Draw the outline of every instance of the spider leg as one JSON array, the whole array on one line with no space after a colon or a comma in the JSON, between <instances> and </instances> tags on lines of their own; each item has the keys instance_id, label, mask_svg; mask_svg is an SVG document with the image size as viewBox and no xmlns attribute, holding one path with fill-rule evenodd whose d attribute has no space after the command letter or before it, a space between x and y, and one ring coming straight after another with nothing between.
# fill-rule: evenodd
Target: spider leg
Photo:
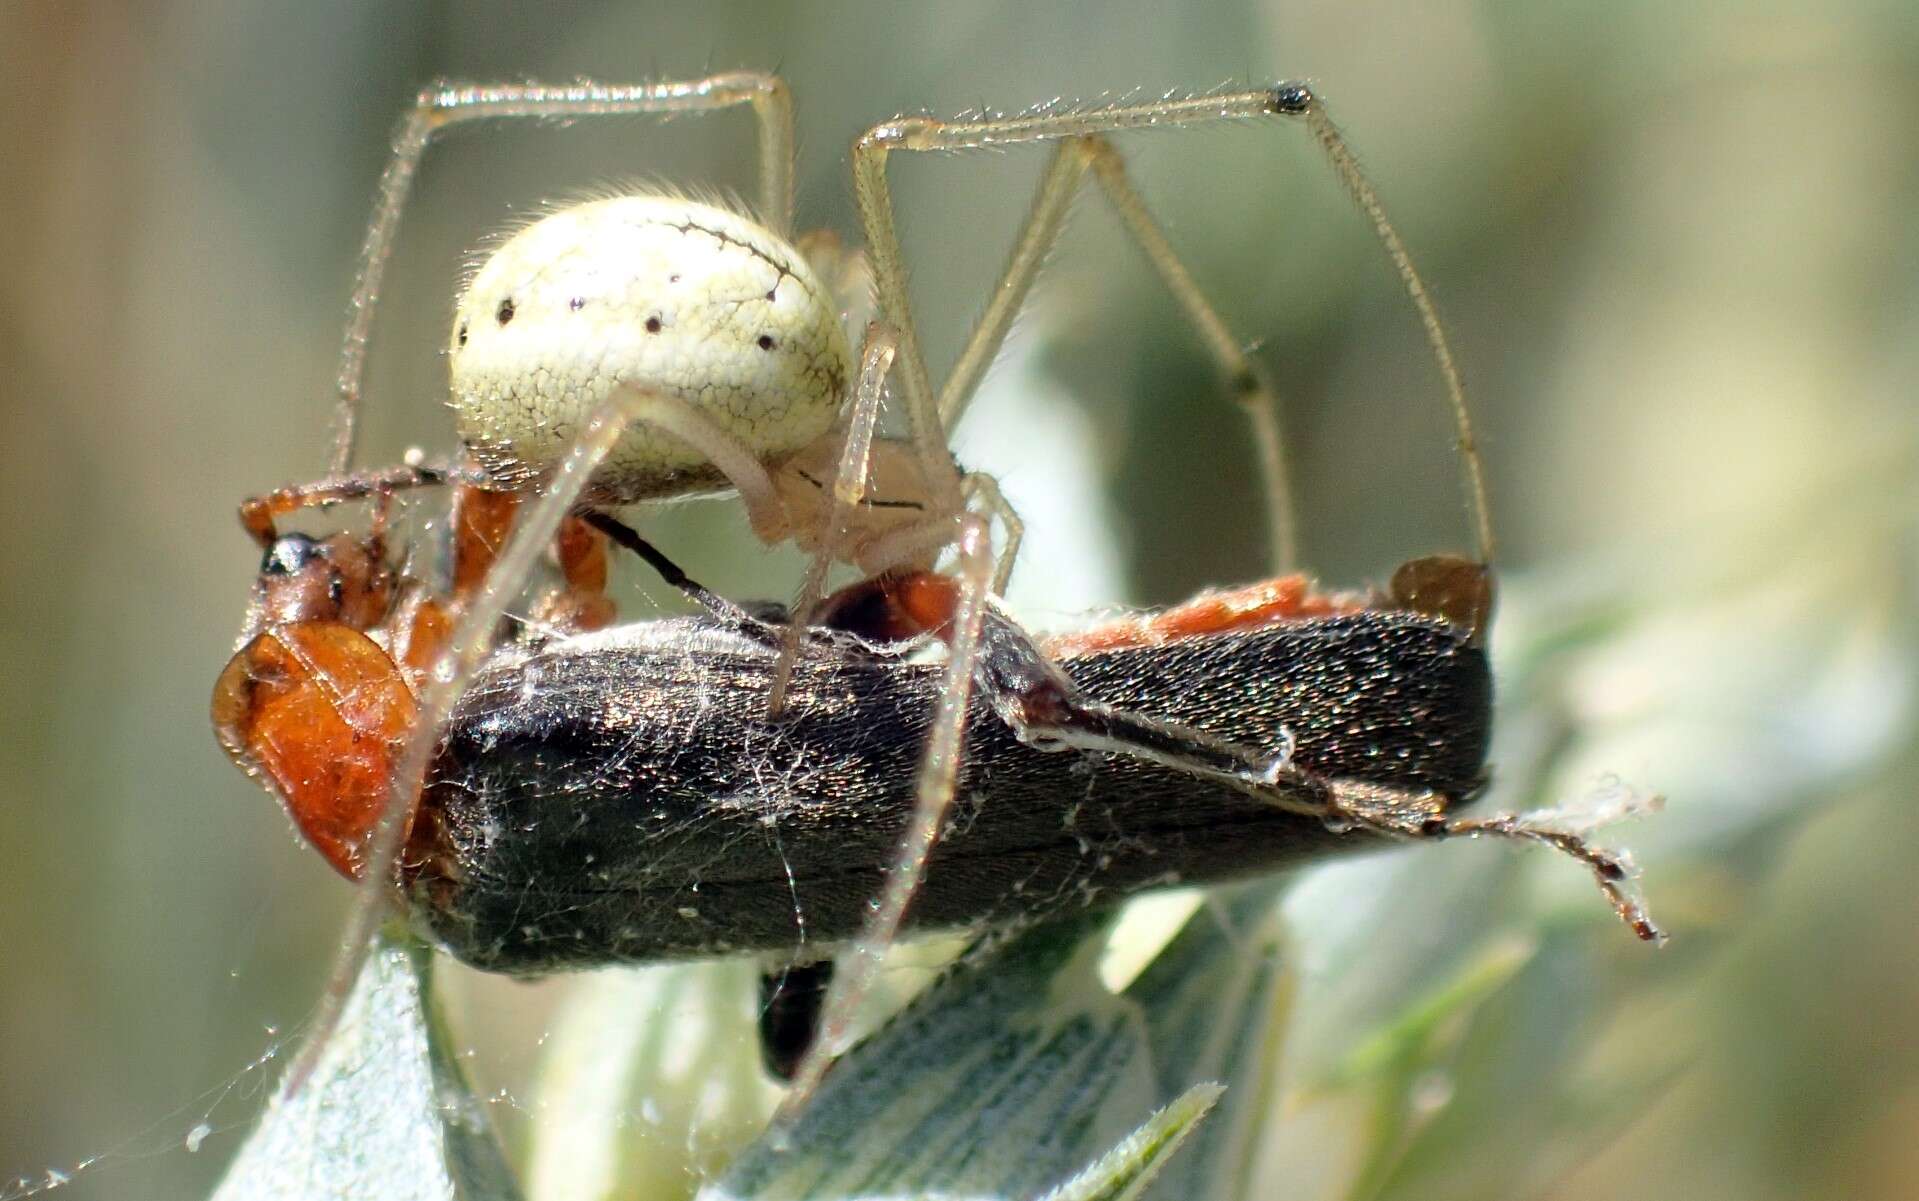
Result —
<instances>
[{"instance_id":1,"label":"spider leg","mask_svg":"<svg viewBox=\"0 0 1919 1201\"><path fill-rule=\"evenodd\" d=\"M914 810L901 836L900 847L858 938L841 958L820 1014L817 1037L795 1068L790 1091L773 1119L777 1128L787 1129L804 1108L834 1058L847 1048L854 1013L877 977L886 954L894 942L956 794L975 671L995 565L987 519L965 511L956 539L959 587L946 636L948 658L932 722L921 758Z\"/></svg>"},{"instance_id":2,"label":"spider leg","mask_svg":"<svg viewBox=\"0 0 1919 1201\"><path fill-rule=\"evenodd\" d=\"M1281 573L1290 569L1296 546L1275 391L1204 295L1133 187L1106 135L1141 128L1280 117L1305 120L1340 179L1366 215L1421 318L1450 400L1482 561L1490 562L1494 547L1481 468L1459 373L1431 298L1376 194L1315 94L1302 83L1281 83L1268 88L1084 110L955 121L905 117L876 126L854 143L855 188L882 314L900 330L899 385L930 480L941 462L948 477L959 474L945 446L945 432L964 409L1004 339L1062 226L1073 195L1090 169L1125 227L1180 304L1250 420L1265 485L1274 558ZM1060 142L984 314L938 395L934 394L911 316L903 251L895 223L887 167L893 152L975 150L1036 141Z\"/></svg>"},{"instance_id":3,"label":"spider leg","mask_svg":"<svg viewBox=\"0 0 1919 1201\"><path fill-rule=\"evenodd\" d=\"M896 356L897 336L891 327L877 321L868 326L853 403L847 415L840 458L813 557L804 576L773 673L768 709L771 716L781 714L809 619L823 595L828 567L839 558L845 535L866 492L872 444L884 394L884 382Z\"/></svg>"}]
</instances>

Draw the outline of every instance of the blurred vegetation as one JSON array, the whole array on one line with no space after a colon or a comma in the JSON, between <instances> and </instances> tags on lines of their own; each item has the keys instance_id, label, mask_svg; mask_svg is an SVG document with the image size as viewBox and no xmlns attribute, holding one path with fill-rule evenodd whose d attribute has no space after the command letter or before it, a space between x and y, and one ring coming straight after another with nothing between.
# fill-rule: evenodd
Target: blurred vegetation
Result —
<instances>
[{"instance_id":1,"label":"blurred vegetation","mask_svg":"<svg viewBox=\"0 0 1919 1201\"><path fill-rule=\"evenodd\" d=\"M1437 294L1473 388L1504 544L1502 803L1578 799L1610 773L1669 798L1665 815L1626 829L1673 945L1650 955L1606 923L1574 870L1491 848L1440 848L1324 872L1294 898L1301 997L1269 1153L1293 1196L1907 1197L1919 1175L1918 904L1912 892L1916 461L1919 457L1919 10L1903 4L1268 3L1168 6L1128 1L1097 6L667 5L12 5L1 14L0 475L1 850L8 865L0 925L0 1179L99 1158L64 1196L204 1196L275 1069L243 1070L308 1014L349 896L212 744L204 698L231 645L255 555L231 518L238 498L319 471L350 266L391 123L425 79L644 78L747 65L785 72L801 101L800 219L853 233L844 146L878 118L1306 76L1331 100ZM1440 394L1415 321L1367 231L1297 130L1244 129L1127 139L1138 179L1202 282L1285 388L1310 563L1340 583L1383 575L1399 557L1465 541ZM1123 574L1085 591L1029 595L1040 610L1163 600L1261 571L1255 480L1240 423L1172 309L1096 204L1084 204L1017 339L1029 360L998 381L1071 398L1063 422L1088 429L1107 504L1055 518ZM448 443L438 351L464 256L511 215L607 183L660 179L747 189L753 149L746 119L482 130L453 139L423 175L376 334L367 459ZM920 316L936 364L956 349L1034 184L1036 153L902 165L899 199ZM457 1024L511 1127L556 988L471 980ZM714 586L738 596L785 593L796 561L761 556L727 506L686 506L647 525ZM1054 445L1020 432L1018 393L968 438L1040 531ZM1396 1004L1464 988L1466 1016L1350 1045Z\"/></svg>"}]
</instances>

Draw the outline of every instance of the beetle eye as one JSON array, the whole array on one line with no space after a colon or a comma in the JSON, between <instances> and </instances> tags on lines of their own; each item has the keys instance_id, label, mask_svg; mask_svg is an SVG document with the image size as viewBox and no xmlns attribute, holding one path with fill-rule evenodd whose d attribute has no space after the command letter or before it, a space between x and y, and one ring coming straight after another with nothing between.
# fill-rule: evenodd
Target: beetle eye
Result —
<instances>
[{"instance_id":1,"label":"beetle eye","mask_svg":"<svg viewBox=\"0 0 1919 1201\"><path fill-rule=\"evenodd\" d=\"M278 537L264 555L259 574L273 576L288 576L296 573L320 555L319 543L305 534L290 533Z\"/></svg>"}]
</instances>

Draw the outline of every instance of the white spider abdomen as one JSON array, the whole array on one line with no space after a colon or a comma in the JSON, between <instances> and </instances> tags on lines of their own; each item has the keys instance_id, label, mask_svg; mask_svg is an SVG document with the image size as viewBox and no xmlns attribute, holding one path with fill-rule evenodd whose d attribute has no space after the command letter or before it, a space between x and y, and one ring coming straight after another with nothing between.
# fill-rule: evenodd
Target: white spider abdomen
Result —
<instances>
[{"instance_id":1,"label":"white spider abdomen","mask_svg":"<svg viewBox=\"0 0 1919 1201\"><path fill-rule=\"evenodd\" d=\"M457 304L451 348L452 403L461 437L492 477L520 487L553 468L617 382L687 400L763 464L774 466L827 431L840 407L853 359L834 298L795 248L745 217L704 203L653 196L628 196L589 202L548 216L507 239L480 267ZM724 482L704 457L670 434L639 423L628 428L593 479L588 496L603 503L623 503L708 489Z\"/></svg>"}]
</instances>

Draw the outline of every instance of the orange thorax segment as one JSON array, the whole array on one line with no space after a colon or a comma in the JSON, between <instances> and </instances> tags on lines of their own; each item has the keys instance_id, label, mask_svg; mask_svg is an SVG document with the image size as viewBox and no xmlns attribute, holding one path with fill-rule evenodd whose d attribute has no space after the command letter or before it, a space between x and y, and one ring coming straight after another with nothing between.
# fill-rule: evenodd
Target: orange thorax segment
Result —
<instances>
[{"instance_id":1,"label":"orange thorax segment","mask_svg":"<svg viewBox=\"0 0 1919 1201\"><path fill-rule=\"evenodd\" d=\"M1314 591L1312 579L1301 574L1260 581L1231 589L1207 592L1165 610L1121 617L1089 628L1049 637L1044 644L1053 655L1064 657L1137 646L1156 646L1194 636L1246 630L1286 620L1312 619L1367 609L1369 598L1366 593L1322 593Z\"/></svg>"},{"instance_id":2,"label":"orange thorax segment","mask_svg":"<svg viewBox=\"0 0 1919 1201\"><path fill-rule=\"evenodd\" d=\"M243 769L265 781L280 797L300 831L340 873L356 880L362 872L366 843L388 799L394 765L416 723L416 702L393 658L364 634L337 622L303 622L276 627L255 637L233 657L216 682L212 705L213 722L221 744Z\"/></svg>"},{"instance_id":3,"label":"orange thorax segment","mask_svg":"<svg viewBox=\"0 0 1919 1201\"><path fill-rule=\"evenodd\" d=\"M903 641L931 633L943 639L950 635L953 617L959 602L959 582L951 577L923 570L879 575L845 587L824 600L812 619L819 624L851 631L867 639L884 642Z\"/></svg>"}]
</instances>

